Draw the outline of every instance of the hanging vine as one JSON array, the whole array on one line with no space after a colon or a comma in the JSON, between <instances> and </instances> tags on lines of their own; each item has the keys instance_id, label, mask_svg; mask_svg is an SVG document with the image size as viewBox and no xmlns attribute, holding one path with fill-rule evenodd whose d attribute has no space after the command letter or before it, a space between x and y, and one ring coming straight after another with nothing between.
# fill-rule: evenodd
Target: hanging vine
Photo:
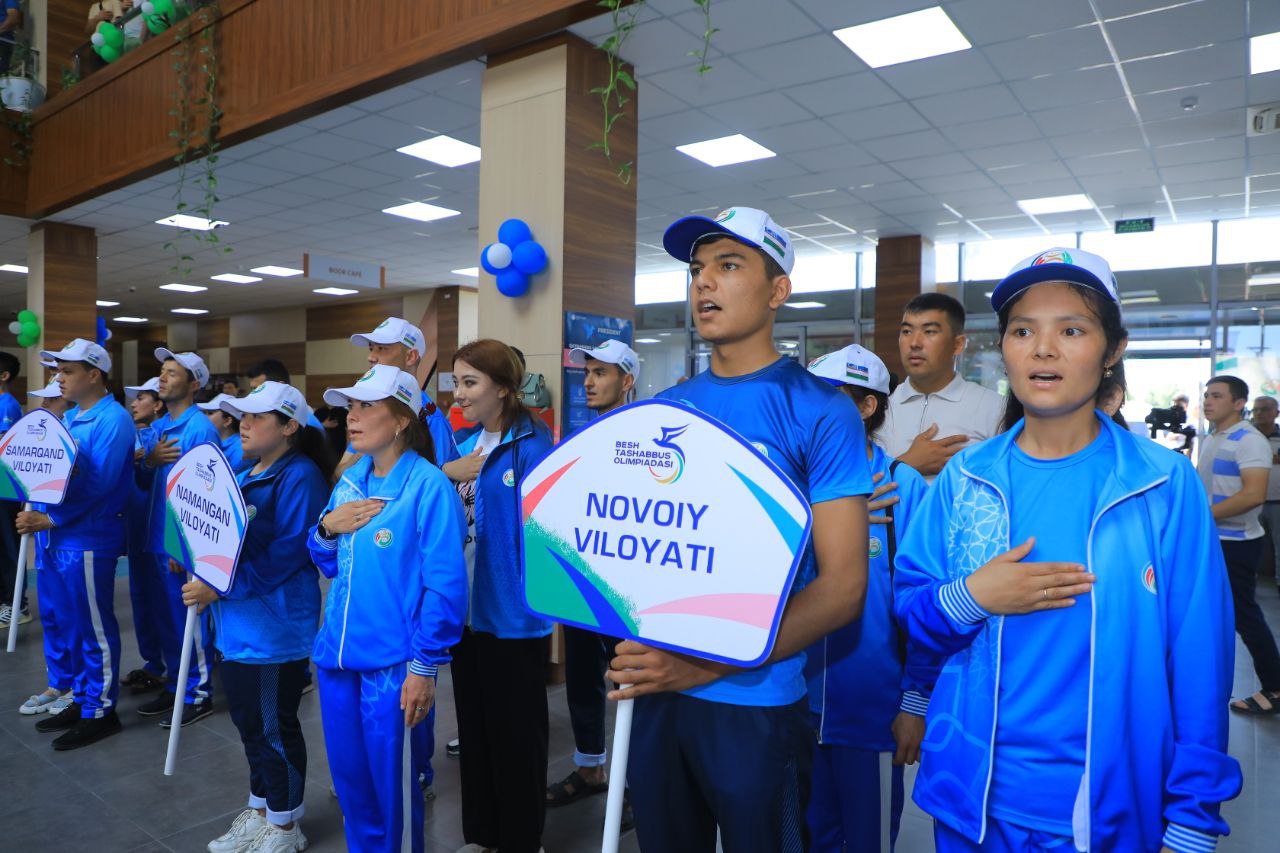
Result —
<instances>
[{"instance_id":1,"label":"hanging vine","mask_svg":"<svg viewBox=\"0 0 1280 853\"><path fill-rule=\"evenodd\" d=\"M215 207L220 200L217 194L217 168L220 146L218 134L222 112L217 98L218 74L218 22L221 16L218 0L214 0L183 20L175 32L174 69L176 82L174 106L170 111L176 127L169 133L176 146L174 161L176 165L175 213L199 217L211 222L215 221ZM173 271L183 277L192 271L193 252L203 247L229 252L232 248L222 246L216 227L201 231L181 227L176 237L165 244L165 249L174 253ZM194 157L200 160L193 188L198 194L198 201L187 202L189 165ZM202 25L199 33L193 36L193 30Z\"/></svg>"},{"instance_id":2,"label":"hanging vine","mask_svg":"<svg viewBox=\"0 0 1280 853\"><path fill-rule=\"evenodd\" d=\"M645 0L629 3L625 0L600 0L599 5L608 10L611 17L612 31L597 47L606 54L608 66L608 78L605 83L589 90L600 97L603 110L603 122L600 138L590 145L588 149L599 149L613 166L619 179L628 184L634 175L634 162L615 163L610 142L610 133L616 121L625 115L625 109L637 87L634 76L622 67L621 49L637 25L638 18L645 5ZM694 5L703 13L704 25L701 48L687 54L698 61L697 72L702 75L711 70L708 60L712 37L719 30L711 26L711 0L693 0Z\"/></svg>"}]
</instances>

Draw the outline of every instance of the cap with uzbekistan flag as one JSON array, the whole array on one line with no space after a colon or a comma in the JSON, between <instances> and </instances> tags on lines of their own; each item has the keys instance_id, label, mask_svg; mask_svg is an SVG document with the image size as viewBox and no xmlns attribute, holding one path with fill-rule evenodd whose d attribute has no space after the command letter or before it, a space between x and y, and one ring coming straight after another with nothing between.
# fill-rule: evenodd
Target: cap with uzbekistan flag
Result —
<instances>
[{"instance_id":1,"label":"cap with uzbekistan flag","mask_svg":"<svg viewBox=\"0 0 1280 853\"><path fill-rule=\"evenodd\" d=\"M264 414L270 412L278 412L296 421L305 427L312 412L306 403L302 392L290 385L276 381L266 381L244 397L237 398L226 395L218 395L227 398L220 402L221 410L237 419L241 419L245 413L256 414Z\"/></svg>"},{"instance_id":2,"label":"cap with uzbekistan flag","mask_svg":"<svg viewBox=\"0 0 1280 853\"><path fill-rule=\"evenodd\" d=\"M407 347L417 350L420 356L425 356L426 352L424 335L418 327L401 318L392 317L384 320L372 332L352 335L350 339L353 345L366 346L377 343L385 345L400 343Z\"/></svg>"},{"instance_id":3,"label":"cap with uzbekistan flag","mask_svg":"<svg viewBox=\"0 0 1280 853\"><path fill-rule=\"evenodd\" d=\"M170 359L177 361L180 365L192 373L199 385L203 386L209 381L210 373L204 361L200 356L193 352L175 353L166 347L158 347L154 352L156 358L162 363Z\"/></svg>"},{"instance_id":4,"label":"cap with uzbekistan flag","mask_svg":"<svg viewBox=\"0 0 1280 853\"><path fill-rule=\"evenodd\" d=\"M595 360L618 365L625 373L634 376L638 374L639 358L636 352L621 340L611 339L593 347L578 347L571 349L569 357L570 363L575 366L584 366L588 358Z\"/></svg>"},{"instance_id":5,"label":"cap with uzbekistan flag","mask_svg":"<svg viewBox=\"0 0 1280 853\"><path fill-rule=\"evenodd\" d=\"M1033 285L1051 281L1063 281L1088 287L1098 292L1116 304L1120 304L1116 281L1108 262L1100 256L1080 249L1055 247L1024 259L1015 265L1010 272L994 289L991 296L992 307L997 313L1014 297Z\"/></svg>"},{"instance_id":6,"label":"cap with uzbekistan flag","mask_svg":"<svg viewBox=\"0 0 1280 853\"><path fill-rule=\"evenodd\" d=\"M699 241L712 236L727 236L764 251L789 275L794 267L795 257L790 237L785 230L776 224L765 211L747 207L730 207L720 212L714 219L701 216L691 216L680 219L667 228L663 238L663 246L670 255L685 263L691 262L694 250Z\"/></svg>"},{"instance_id":7,"label":"cap with uzbekistan flag","mask_svg":"<svg viewBox=\"0 0 1280 853\"><path fill-rule=\"evenodd\" d=\"M131 402L143 391L155 393L158 397L159 391L159 377L152 377L141 385L137 386L125 386L124 389L126 400Z\"/></svg>"},{"instance_id":8,"label":"cap with uzbekistan flag","mask_svg":"<svg viewBox=\"0 0 1280 853\"><path fill-rule=\"evenodd\" d=\"M207 413L218 411L223 411L222 404L224 401L236 399L233 396L225 393L220 393L206 403L197 403L197 408ZM233 415L238 418L238 415Z\"/></svg>"},{"instance_id":9,"label":"cap with uzbekistan flag","mask_svg":"<svg viewBox=\"0 0 1280 853\"><path fill-rule=\"evenodd\" d=\"M833 385L849 385L863 388L888 395L890 391L890 379L888 370L880 358L860 345L852 344L842 349L826 354L811 361L807 368L810 373Z\"/></svg>"},{"instance_id":10,"label":"cap with uzbekistan flag","mask_svg":"<svg viewBox=\"0 0 1280 853\"><path fill-rule=\"evenodd\" d=\"M28 392L29 396L44 398L60 398L62 394L60 387L56 379L51 381L42 389Z\"/></svg>"},{"instance_id":11,"label":"cap with uzbekistan flag","mask_svg":"<svg viewBox=\"0 0 1280 853\"><path fill-rule=\"evenodd\" d=\"M388 398L395 399L407 406L416 414L420 413L422 406L422 395L416 377L391 365L374 365L353 386L346 388L329 388L323 394L324 402L332 406L349 406L353 401L372 402Z\"/></svg>"},{"instance_id":12,"label":"cap with uzbekistan flag","mask_svg":"<svg viewBox=\"0 0 1280 853\"><path fill-rule=\"evenodd\" d=\"M82 338L76 338L59 351L41 351L40 356L43 365L48 366L46 360L55 362L83 362L104 372L109 374L112 366L111 358L105 349L97 344Z\"/></svg>"}]
</instances>

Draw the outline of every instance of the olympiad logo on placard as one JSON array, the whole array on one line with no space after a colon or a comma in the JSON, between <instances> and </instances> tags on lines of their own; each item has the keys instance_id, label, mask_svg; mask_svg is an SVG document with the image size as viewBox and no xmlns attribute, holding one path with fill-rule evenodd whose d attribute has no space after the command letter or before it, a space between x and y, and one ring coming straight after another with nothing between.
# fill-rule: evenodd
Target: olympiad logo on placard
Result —
<instances>
[{"instance_id":1,"label":"olympiad logo on placard","mask_svg":"<svg viewBox=\"0 0 1280 853\"><path fill-rule=\"evenodd\" d=\"M225 457L218 446L205 442L185 453L173 466L165 485L165 516L163 546L165 554L223 595L230 589L250 516L239 487Z\"/></svg>"},{"instance_id":2,"label":"olympiad logo on placard","mask_svg":"<svg viewBox=\"0 0 1280 853\"><path fill-rule=\"evenodd\" d=\"M38 502L53 505L61 504L78 453L75 442L64 424L47 410L37 409L18 420L0 439L0 499L22 502Z\"/></svg>"},{"instance_id":3,"label":"olympiad logo on placard","mask_svg":"<svg viewBox=\"0 0 1280 853\"><path fill-rule=\"evenodd\" d=\"M648 400L605 414L555 447L521 481L524 588L528 609L554 621L738 665L754 666L768 658L789 590L806 548L811 518L808 505L789 479L738 434L693 409L664 400ZM640 443L633 436L657 433L659 438ZM685 466L685 457L697 457L698 465Z\"/></svg>"}]
</instances>

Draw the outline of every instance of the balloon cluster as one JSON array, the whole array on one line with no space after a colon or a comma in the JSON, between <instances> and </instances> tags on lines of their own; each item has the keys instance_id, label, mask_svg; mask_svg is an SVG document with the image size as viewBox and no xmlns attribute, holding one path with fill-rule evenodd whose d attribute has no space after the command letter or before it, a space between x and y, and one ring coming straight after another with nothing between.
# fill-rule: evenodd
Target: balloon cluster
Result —
<instances>
[{"instance_id":1,"label":"balloon cluster","mask_svg":"<svg viewBox=\"0 0 1280 853\"><path fill-rule=\"evenodd\" d=\"M17 341L20 346L26 348L34 345L40 340L41 329L35 313L28 309L24 309L18 313L16 320L8 325L9 331L17 336Z\"/></svg>"},{"instance_id":2,"label":"balloon cluster","mask_svg":"<svg viewBox=\"0 0 1280 853\"><path fill-rule=\"evenodd\" d=\"M141 7L145 22L149 30L153 35L157 35L165 31L173 20L176 12L173 0L146 0Z\"/></svg>"},{"instance_id":3,"label":"balloon cluster","mask_svg":"<svg viewBox=\"0 0 1280 853\"><path fill-rule=\"evenodd\" d=\"M543 271L547 265L547 254L545 248L534 240L529 225L522 220L512 218L502 223L498 230L498 242L487 245L481 252L480 263L485 271L495 276L498 291L508 297L517 298L526 294L530 285L530 277Z\"/></svg>"},{"instance_id":4,"label":"balloon cluster","mask_svg":"<svg viewBox=\"0 0 1280 853\"><path fill-rule=\"evenodd\" d=\"M122 31L112 23L107 21L101 21L91 38L94 52L105 62L109 64L118 60L123 53L124 37Z\"/></svg>"},{"instance_id":5,"label":"balloon cluster","mask_svg":"<svg viewBox=\"0 0 1280 853\"><path fill-rule=\"evenodd\" d=\"M97 316L96 343L100 346L105 346L106 342L112 337L112 333L108 328L105 319L101 316Z\"/></svg>"}]
</instances>

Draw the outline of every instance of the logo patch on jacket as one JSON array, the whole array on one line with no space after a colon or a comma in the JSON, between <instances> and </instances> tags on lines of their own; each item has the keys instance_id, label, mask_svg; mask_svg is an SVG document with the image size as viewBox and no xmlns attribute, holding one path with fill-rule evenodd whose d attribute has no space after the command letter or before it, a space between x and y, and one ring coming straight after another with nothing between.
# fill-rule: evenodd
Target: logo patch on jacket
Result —
<instances>
[{"instance_id":1,"label":"logo patch on jacket","mask_svg":"<svg viewBox=\"0 0 1280 853\"><path fill-rule=\"evenodd\" d=\"M882 542L876 537L869 537L868 556L873 559L879 557L882 552Z\"/></svg>"},{"instance_id":2,"label":"logo patch on jacket","mask_svg":"<svg viewBox=\"0 0 1280 853\"><path fill-rule=\"evenodd\" d=\"M257 509L256 505L249 504L246 508L246 512L248 521L253 521L256 517L257 513Z\"/></svg>"},{"instance_id":3,"label":"logo patch on jacket","mask_svg":"<svg viewBox=\"0 0 1280 853\"><path fill-rule=\"evenodd\" d=\"M1156 577L1154 571L1153 565L1149 563L1143 570L1142 575L1142 582L1147 591L1154 595L1157 595L1157 590Z\"/></svg>"},{"instance_id":4,"label":"logo patch on jacket","mask_svg":"<svg viewBox=\"0 0 1280 853\"><path fill-rule=\"evenodd\" d=\"M377 531L374 536L374 542L377 547L382 548L387 548L392 544L393 538L392 532L386 528L382 528Z\"/></svg>"},{"instance_id":5,"label":"logo patch on jacket","mask_svg":"<svg viewBox=\"0 0 1280 853\"><path fill-rule=\"evenodd\" d=\"M511 487L515 487L515 478L513 469L509 469L503 474L502 479L504 485Z\"/></svg>"}]
</instances>

